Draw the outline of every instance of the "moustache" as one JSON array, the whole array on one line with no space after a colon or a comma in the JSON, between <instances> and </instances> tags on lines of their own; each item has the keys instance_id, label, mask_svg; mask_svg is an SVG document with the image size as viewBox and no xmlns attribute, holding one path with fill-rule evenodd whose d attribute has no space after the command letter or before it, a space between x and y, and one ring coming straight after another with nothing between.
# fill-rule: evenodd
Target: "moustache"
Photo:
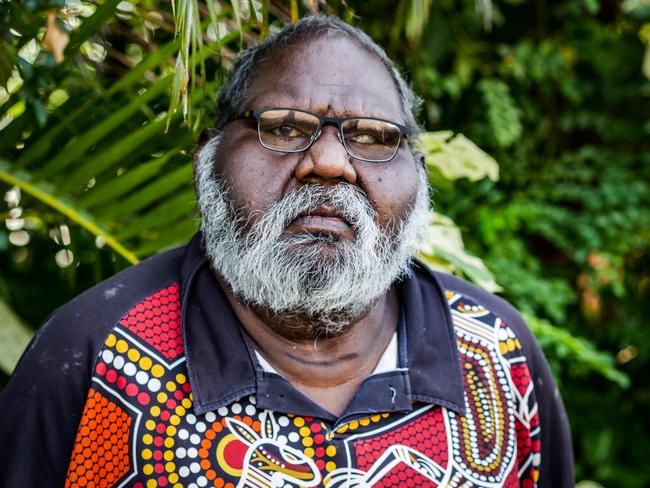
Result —
<instances>
[{"instance_id":1,"label":"moustache","mask_svg":"<svg viewBox=\"0 0 650 488\"><path fill-rule=\"evenodd\" d=\"M262 217L264 232L269 232L267 223L274 222L283 230L300 219L309 216L316 216L339 219L346 225L356 231L363 227L375 222L376 214L365 194L356 187L347 183L340 183L334 186L314 185L308 185L301 187L284 197L269 208Z\"/></svg>"}]
</instances>

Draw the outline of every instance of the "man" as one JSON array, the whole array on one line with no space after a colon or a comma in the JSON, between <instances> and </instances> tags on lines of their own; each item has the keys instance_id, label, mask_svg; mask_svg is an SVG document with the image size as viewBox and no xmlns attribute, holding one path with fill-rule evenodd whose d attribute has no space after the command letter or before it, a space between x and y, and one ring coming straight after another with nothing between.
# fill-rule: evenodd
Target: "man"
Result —
<instances>
[{"instance_id":1,"label":"man","mask_svg":"<svg viewBox=\"0 0 650 488\"><path fill-rule=\"evenodd\" d=\"M417 127L413 115L414 97L383 51L361 32L332 17L312 17L289 26L240 58L219 98L214 129L203 136L195 153L196 185L203 232L185 247L159 255L93 288L52 314L31 344L0 402L5 442L0 464L6 486L87 486L274 486L325 486L572 487L572 455L566 417L545 360L518 314L507 303L454 277L432 273L411 259L428 219L428 196L425 169L408 144Z\"/></svg>"}]
</instances>

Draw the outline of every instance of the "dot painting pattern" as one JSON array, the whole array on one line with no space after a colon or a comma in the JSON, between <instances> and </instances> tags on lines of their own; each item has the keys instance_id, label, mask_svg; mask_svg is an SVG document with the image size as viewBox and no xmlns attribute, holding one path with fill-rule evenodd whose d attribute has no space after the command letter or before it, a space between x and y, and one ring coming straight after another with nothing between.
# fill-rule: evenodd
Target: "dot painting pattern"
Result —
<instances>
[{"instance_id":1,"label":"dot painting pattern","mask_svg":"<svg viewBox=\"0 0 650 488\"><path fill-rule=\"evenodd\" d=\"M91 486L112 486L130 470L128 439L132 419L121 407L110 401L101 393L91 388L77 434L74 450L70 462L66 486L71 488Z\"/></svg>"},{"instance_id":2,"label":"dot painting pattern","mask_svg":"<svg viewBox=\"0 0 650 488\"><path fill-rule=\"evenodd\" d=\"M447 439L442 409L427 410L423 415L386 433L380 433L368 439L363 438L354 442L354 450L358 467L367 472L391 446L400 445L409 447L431 459L436 460L442 469L446 469L448 462L448 450ZM426 486L429 480L415 470L401 462L394 467L381 479L374 486L380 487L397 486Z\"/></svg>"},{"instance_id":3,"label":"dot painting pattern","mask_svg":"<svg viewBox=\"0 0 650 488\"><path fill-rule=\"evenodd\" d=\"M153 347L167 359L172 360L183 354L183 343L180 325L180 290L177 282L151 295L139 303L124 316L120 322L121 325L136 335L142 340Z\"/></svg>"},{"instance_id":4,"label":"dot painting pattern","mask_svg":"<svg viewBox=\"0 0 650 488\"><path fill-rule=\"evenodd\" d=\"M465 416L436 405L417 403L409 414L380 412L338 425L331 425L320 419L258 409L255 396L245 397L200 416L193 412L193 397L186 369L180 325L180 297L178 284L171 284L146 298L129 310L107 336L97 360L69 465L65 487L204 487L233 488L246 486L290 488L324 486L331 488L354 486L399 487L535 487L539 477L540 455L539 420L531 376L518 339L505 323L480 304L453 292L445 292L451 309L465 390Z\"/></svg>"}]
</instances>

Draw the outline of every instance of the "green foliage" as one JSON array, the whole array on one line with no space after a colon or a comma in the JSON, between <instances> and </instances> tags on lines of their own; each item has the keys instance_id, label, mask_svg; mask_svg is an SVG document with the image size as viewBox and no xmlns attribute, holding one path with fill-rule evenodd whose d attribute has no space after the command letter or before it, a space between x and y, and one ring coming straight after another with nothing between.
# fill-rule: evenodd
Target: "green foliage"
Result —
<instances>
[{"instance_id":1,"label":"green foliage","mask_svg":"<svg viewBox=\"0 0 650 488\"><path fill-rule=\"evenodd\" d=\"M207 126L216 91L234 52L288 20L322 8L362 27L398 61L424 100L422 118L428 131L419 141L435 191L430 238L421 255L431 266L455 272L502 294L525 314L559 380L573 426L578 477L584 486L633 488L649 486L650 474L645 457L649 441L638 433L648 432L650 339L646 330L650 304L650 11L646 0L628 0L624 3L575 0L547 3L468 1L360 2L230 1L204 3L190 0L169 3L156 0L85 2L63 16L63 0L0 2L0 180L7 205L1 211L6 228L0 231L0 264L4 286L0 291L0 354L10 363L26 337L22 324L34 329L51 309L125 265L188 238L196 227L189 158L198 128Z\"/></svg>"},{"instance_id":2,"label":"green foliage","mask_svg":"<svg viewBox=\"0 0 650 488\"><path fill-rule=\"evenodd\" d=\"M18 86L4 103L6 128L0 139L0 181L20 189L23 195L34 200L35 206L25 212L39 221L67 219L92 233L100 246L107 246L132 263L156 250L183 242L197 229L189 155L195 135L180 123L179 116L164 117L168 107L167 92L182 93L175 88L178 73L168 63L180 44L166 32L154 43L144 39L126 48L143 47L148 49L134 66L123 54L116 59L128 64L128 71L116 80L100 72L116 69L103 46L90 39L101 29L107 37L120 23L115 1L107 1L100 5L70 34L61 64L53 63L52 54L38 45L36 31L30 61L24 48L20 51L18 69L14 74ZM218 79L204 83L193 92L196 104L202 99L210 100L219 83ZM214 49L216 42L207 46L199 45L198 54L183 61L187 71L197 64L206 65L199 57ZM218 41L223 46L239 38L239 32L233 31ZM25 36L8 33L17 50ZM65 95L58 104L47 104L53 95L61 92ZM37 23L41 16L27 10L23 13ZM162 137L165 126L174 132L174 137ZM86 71L96 72L96 81L88 81ZM107 57L93 59L92 49Z\"/></svg>"},{"instance_id":3,"label":"green foliage","mask_svg":"<svg viewBox=\"0 0 650 488\"><path fill-rule=\"evenodd\" d=\"M8 305L0 297L0 323L2 323L2 327L0 327L0 370L7 372L12 371L19 358L21 353L27 345L32 333L29 327L22 322L22 321Z\"/></svg>"},{"instance_id":4,"label":"green foliage","mask_svg":"<svg viewBox=\"0 0 650 488\"><path fill-rule=\"evenodd\" d=\"M478 83L478 87L481 92L486 108L487 119L491 127L494 138L498 146L505 148L509 147L521 137L522 132L522 128L520 120L520 112L510 94L509 86L500 80L490 79L483 79Z\"/></svg>"},{"instance_id":5,"label":"green foliage","mask_svg":"<svg viewBox=\"0 0 650 488\"><path fill-rule=\"evenodd\" d=\"M468 253L465 247L460 230L450 218L437 213L431 213L431 223L428 229L428 235L421 247L418 256L425 264L434 269L463 276L491 292L501 291L501 287L497 284L492 273L480 259Z\"/></svg>"},{"instance_id":6,"label":"green foliage","mask_svg":"<svg viewBox=\"0 0 650 488\"><path fill-rule=\"evenodd\" d=\"M494 181L498 179L498 164L494 159L461 134L453 135L451 131L423 132L418 138L417 150L423 154L430 181L434 185L445 184L460 178L466 178L473 182L487 177ZM419 258L431 268L461 275L490 291L501 291L500 287L482 260L470 254L466 250L460 230L450 218L432 211L428 235L425 239L420 250Z\"/></svg>"},{"instance_id":7,"label":"green foliage","mask_svg":"<svg viewBox=\"0 0 650 488\"><path fill-rule=\"evenodd\" d=\"M418 149L424 153L428 172L434 185L439 182L443 183L440 179L451 181L461 178L466 178L472 181L478 181L486 177L495 182L499 176L499 168L496 160L483 151L471 141L461 134L453 135L452 131L439 131L435 132L425 132L419 135L419 144Z\"/></svg>"},{"instance_id":8,"label":"green foliage","mask_svg":"<svg viewBox=\"0 0 650 488\"><path fill-rule=\"evenodd\" d=\"M615 369L611 355L601 351L597 351L592 344L584 339L573 336L566 330L553 326L547 321L531 316L526 316L527 322L533 332L539 339L540 345L547 350L554 348L555 356L570 363L574 369L571 373L584 375L592 371L596 371L624 388L629 387L630 382L628 376Z\"/></svg>"}]
</instances>

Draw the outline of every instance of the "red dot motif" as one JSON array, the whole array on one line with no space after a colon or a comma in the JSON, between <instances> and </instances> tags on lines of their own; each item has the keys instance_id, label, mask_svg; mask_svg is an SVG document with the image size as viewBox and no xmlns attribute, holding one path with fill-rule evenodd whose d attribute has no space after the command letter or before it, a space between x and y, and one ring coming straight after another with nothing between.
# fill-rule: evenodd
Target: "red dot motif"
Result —
<instances>
[{"instance_id":1,"label":"red dot motif","mask_svg":"<svg viewBox=\"0 0 650 488\"><path fill-rule=\"evenodd\" d=\"M177 282L164 288L144 299L135 306L121 319L120 324L158 351L168 360L172 360L182 355L184 350L181 329L181 311L180 290Z\"/></svg>"},{"instance_id":2,"label":"red dot motif","mask_svg":"<svg viewBox=\"0 0 650 488\"><path fill-rule=\"evenodd\" d=\"M354 442L357 464L361 470L366 471L370 469L375 461L392 445L399 444L412 448L424 454L444 468L448 465L448 459L447 442L442 410L438 408L428 412L419 418L401 427L370 439L365 439ZM432 482L404 464L400 464L395 467L374 486L378 487L401 486L428 486Z\"/></svg>"}]
</instances>

